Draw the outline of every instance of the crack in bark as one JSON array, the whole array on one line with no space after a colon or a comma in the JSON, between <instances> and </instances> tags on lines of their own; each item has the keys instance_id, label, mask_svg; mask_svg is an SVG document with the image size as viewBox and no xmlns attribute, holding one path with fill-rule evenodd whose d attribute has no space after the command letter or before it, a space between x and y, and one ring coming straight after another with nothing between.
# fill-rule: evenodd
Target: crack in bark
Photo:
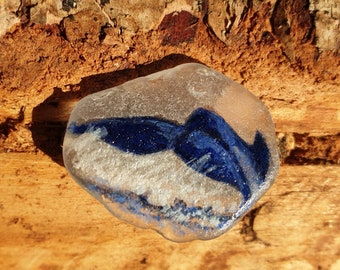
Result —
<instances>
[{"instance_id":1,"label":"crack in bark","mask_svg":"<svg viewBox=\"0 0 340 270\"><path fill-rule=\"evenodd\" d=\"M105 4L107 2L103 1L100 1L100 3L95 0L93 0L93 1L99 9L104 16L105 16L108 21L109 24L113 27L117 26L116 25L116 23L112 20L111 19L109 15L104 11L103 7ZM103 2L104 4L102 4Z\"/></svg>"},{"instance_id":2,"label":"crack in bark","mask_svg":"<svg viewBox=\"0 0 340 270\"><path fill-rule=\"evenodd\" d=\"M32 4L31 5L31 0L21 0L18 8L15 13L15 14L20 20L23 25L25 25L29 23L31 19L31 13L30 15L31 8L32 8L38 5L38 3Z\"/></svg>"},{"instance_id":3,"label":"crack in bark","mask_svg":"<svg viewBox=\"0 0 340 270\"><path fill-rule=\"evenodd\" d=\"M4 135L4 139L6 139L11 132L16 130L16 125L23 122L24 118L24 114L25 108L26 107L22 106L18 114L17 118L14 118L8 117L4 122L0 123L0 133L2 138Z\"/></svg>"},{"instance_id":4,"label":"crack in bark","mask_svg":"<svg viewBox=\"0 0 340 270\"><path fill-rule=\"evenodd\" d=\"M283 164L296 165L315 165L336 164L340 164L340 133L330 135L318 136L313 136L308 133L286 133L286 134L279 136L279 146L282 162Z\"/></svg>"},{"instance_id":5,"label":"crack in bark","mask_svg":"<svg viewBox=\"0 0 340 270\"><path fill-rule=\"evenodd\" d=\"M240 234L242 234L245 242L250 242L257 241L262 243L267 246L270 246L270 243L268 243L260 239L257 235L257 233L254 228L255 219L259 213L260 211L268 202L266 202L248 212L242 219L243 225L240 231Z\"/></svg>"}]
</instances>

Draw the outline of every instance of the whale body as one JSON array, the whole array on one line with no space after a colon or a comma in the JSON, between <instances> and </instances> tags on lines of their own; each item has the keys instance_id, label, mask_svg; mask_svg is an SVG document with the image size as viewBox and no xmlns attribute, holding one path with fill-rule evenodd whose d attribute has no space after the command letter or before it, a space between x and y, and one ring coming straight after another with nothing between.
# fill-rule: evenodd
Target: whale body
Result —
<instances>
[{"instance_id":1,"label":"whale body","mask_svg":"<svg viewBox=\"0 0 340 270\"><path fill-rule=\"evenodd\" d=\"M270 152L263 136L259 131L256 132L253 144L246 143L221 116L216 113L203 108L198 108L192 112L184 124L178 124L168 120L156 117L145 116L110 118L94 120L78 125L74 122L70 123L68 131L74 134L80 134L94 132L98 133L102 141L124 152L140 155L147 155L163 151L172 151L183 160L187 166L211 179L231 185L240 191L245 202L252 196L252 185L260 186L264 182L269 166Z\"/></svg>"}]
</instances>

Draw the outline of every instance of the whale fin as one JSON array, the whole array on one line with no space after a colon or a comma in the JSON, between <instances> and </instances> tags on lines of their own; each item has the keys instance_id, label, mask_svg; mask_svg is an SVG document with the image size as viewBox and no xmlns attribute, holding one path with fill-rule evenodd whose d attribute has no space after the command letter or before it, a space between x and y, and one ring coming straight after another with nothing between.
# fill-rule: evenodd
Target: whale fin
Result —
<instances>
[{"instance_id":1,"label":"whale fin","mask_svg":"<svg viewBox=\"0 0 340 270\"><path fill-rule=\"evenodd\" d=\"M183 132L179 135L175 143L174 152L189 166L195 170L217 181L227 183L236 188L241 192L245 200L249 199L251 195L250 185L239 160L238 151L245 152L246 159L250 155L249 147L234 131L225 121L222 117L213 112L200 108L194 111L185 124L183 128Z\"/></svg>"},{"instance_id":2,"label":"whale fin","mask_svg":"<svg viewBox=\"0 0 340 270\"><path fill-rule=\"evenodd\" d=\"M190 167L196 171L205 175L211 179L229 184L239 190L242 194L245 200L246 200L250 197L251 193L245 174L240 166L236 157L230 149L226 149L222 144L216 142L216 140L203 132L199 130L194 130L181 135L175 144L174 152Z\"/></svg>"}]
</instances>

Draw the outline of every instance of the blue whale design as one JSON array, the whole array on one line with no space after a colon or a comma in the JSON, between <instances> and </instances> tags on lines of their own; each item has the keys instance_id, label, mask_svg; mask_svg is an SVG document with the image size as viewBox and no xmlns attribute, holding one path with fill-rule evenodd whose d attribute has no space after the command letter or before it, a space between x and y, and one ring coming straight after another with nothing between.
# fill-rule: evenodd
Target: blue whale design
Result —
<instances>
[{"instance_id":1,"label":"blue whale design","mask_svg":"<svg viewBox=\"0 0 340 270\"><path fill-rule=\"evenodd\" d=\"M236 188L242 193L245 202L251 197L250 184L258 186L265 181L265 177L269 167L270 152L264 138L261 133L257 131L252 145L246 143L231 127L221 116L211 111L198 107L188 118L186 122L182 125L160 118L147 116L135 117L111 118L95 120L79 125L73 122L69 124L68 131L74 134L82 134L88 132L94 132L99 129L101 140L123 151L139 155L144 155L169 150L174 151L188 166L214 180L226 183Z\"/></svg>"}]
</instances>

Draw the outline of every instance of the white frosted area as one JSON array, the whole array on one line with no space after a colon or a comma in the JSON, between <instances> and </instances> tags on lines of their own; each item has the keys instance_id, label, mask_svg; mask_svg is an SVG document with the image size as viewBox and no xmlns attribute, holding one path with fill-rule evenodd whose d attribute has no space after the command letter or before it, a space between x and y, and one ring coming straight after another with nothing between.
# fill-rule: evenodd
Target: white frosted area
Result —
<instances>
[{"instance_id":1,"label":"white frosted area","mask_svg":"<svg viewBox=\"0 0 340 270\"><path fill-rule=\"evenodd\" d=\"M91 177L97 184L110 187L116 190L128 190L140 195L147 195L149 203L156 205L172 205L176 198L184 201L190 206L213 207L213 210L220 214L229 213L235 213L238 209L242 199L240 192L226 184L216 181L211 181L211 179L195 171L183 163L172 151L168 151L142 156L123 152L105 143L96 134L86 133L76 138L70 138L64 143L64 147L67 149L65 153L69 158L71 163L72 173L81 179L85 179ZM91 165L96 163L96 167ZM125 171L121 169L127 167Z\"/></svg>"},{"instance_id":2,"label":"white frosted area","mask_svg":"<svg viewBox=\"0 0 340 270\"><path fill-rule=\"evenodd\" d=\"M176 119L179 123L183 123L195 108L210 106L221 94L223 89L232 82L223 75L215 71L198 64L185 64L174 68L129 81L120 86L102 91L88 96L81 100L72 114L70 120L79 123L86 122L91 119L98 119L112 117L139 116L143 115L148 116L155 116L167 119ZM97 103L96 108L92 105Z\"/></svg>"},{"instance_id":3,"label":"white frosted area","mask_svg":"<svg viewBox=\"0 0 340 270\"><path fill-rule=\"evenodd\" d=\"M265 193L277 176L279 165L279 158L274 127L270 114L262 102L242 86L220 73L200 64L190 63L133 80L116 87L87 96L78 103L70 116L69 123L74 122L78 125L97 119L117 117L150 116L169 120L178 124L183 124L196 108L201 107L215 112L224 118L240 137L249 144L253 144L257 130L263 135L270 151L270 165L264 183L260 186L250 180L251 198L241 206L243 198L241 193L230 185L213 180L195 171L186 164L171 150L145 155L136 155L124 152L100 140L100 131L76 135L66 132L63 148L64 164L71 174L86 190L87 183L117 191L127 191L146 197L149 204L169 209L173 206L175 200L182 200L189 207L212 207L214 215L208 217L204 213L198 218L191 217L189 226L183 225L189 218L179 210L173 210L171 218L157 220L149 217L151 209L142 209L143 215L138 216L127 210L124 206L111 201L103 195L87 190L99 200L117 217L140 227L155 229L168 239L180 242L196 239L210 239L218 236L230 228ZM234 152L247 178L251 179L257 173L246 162L245 153L235 150ZM221 226L219 216L232 216L232 218ZM215 229L205 230L195 228L195 223Z\"/></svg>"}]
</instances>

